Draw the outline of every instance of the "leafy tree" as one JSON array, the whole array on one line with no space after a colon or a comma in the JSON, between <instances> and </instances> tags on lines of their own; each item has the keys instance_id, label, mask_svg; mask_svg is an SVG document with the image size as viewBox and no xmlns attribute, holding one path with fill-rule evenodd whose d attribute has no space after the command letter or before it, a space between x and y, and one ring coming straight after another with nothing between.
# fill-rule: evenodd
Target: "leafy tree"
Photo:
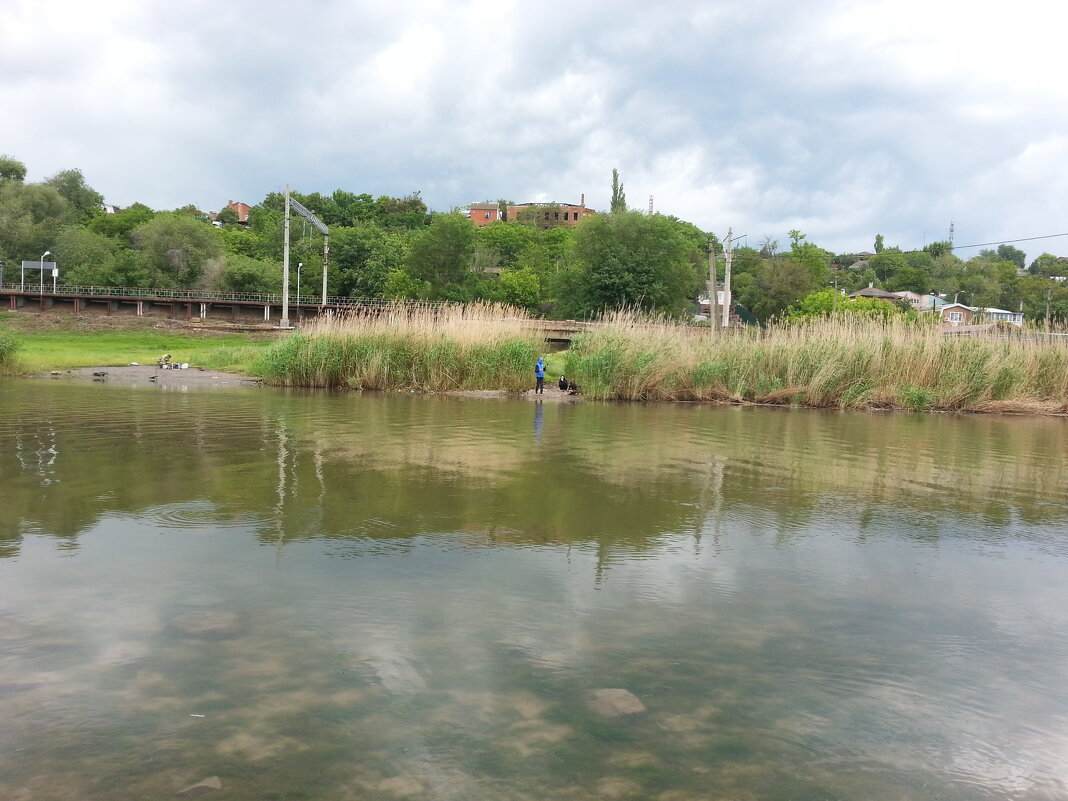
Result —
<instances>
[{"instance_id":1,"label":"leafy tree","mask_svg":"<svg viewBox=\"0 0 1068 801\"><path fill-rule=\"evenodd\" d=\"M74 285L114 285L119 279L116 256L120 244L111 238L79 226L71 226L63 229L56 238L54 245L55 258L62 272L60 276L64 283Z\"/></svg>"},{"instance_id":2,"label":"leafy tree","mask_svg":"<svg viewBox=\"0 0 1068 801\"><path fill-rule=\"evenodd\" d=\"M380 224L388 228L402 228L413 230L424 228L432 222L426 205L417 191L402 198L382 196L376 200L376 218Z\"/></svg>"},{"instance_id":3,"label":"leafy tree","mask_svg":"<svg viewBox=\"0 0 1068 801\"><path fill-rule=\"evenodd\" d=\"M895 272L884 282L884 288L890 292L909 291L924 294L930 291L931 283L931 272L923 268L905 265Z\"/></svg>"},{"instance_id":4,"label":"leafy tree","mask_svg":"<svg viewBox=\"0 0 1068 801\"><path fill-rule=\"evenodd\" d=\"M612 173L612 187L610 209L610 213L619 213L627 211L626 199L623 186L620 181L620 177L618 169L613 168Z\"/></svg>"},{"instance_id":5,"label":"leafy tree","mask_svg":"<svg viewBox=\"0 0 1068 801\"><path fill-rule=\"evenodd\" d=\"M858 297L853 299L843 295L838 295L834 289L826 289L810 294L790 306L787 312L787 319L796 320L814 317L829 317L835 314L843 316L856 316L885 319L897 317L905 313L897 304L878 299Z\"/></svg>"},{"instance_id":6,"label":"leafy tree","mask_svg":"<svg viewBox=\"0 0 1068 801\"><path fill-rule=\"evenodd\" d=\"M194 285L208 261L222 255L222 245L215 229L198 220L179 213L163 213L137 227L133 233L133 244L138 253L138 260L155 286L163 288L186 288Z\"/></svg>"},{"instance_id":7,"label":"leafy tree","mask_svg":"<svg viewBox=\"0 0 1068 801\"><path fill-rule=\"evenodd\" d=\"M747 275L736 282L735 293L737 299L761 321L766 321L782 312L788 307L816 289L812 274L806 265L792 258L787 258L771 262L764 262L756 273Z\"/></svg>"},{"instance_id":8,"label":"leafy tree","mask_svg":"<svg viewBox=\"0 0 1068 801\"><path fill-rule=\"evenodd\" d=\"M501 273L496 291L493 297L500 302L532 310L537 310L541 304L542 296L541 279L537 273L529 269L505 271Z\"/></svg>"},{"instance_id":9,"label":"leafy tree","mask_svg":"<svg viewBox=\"0 0 1068 801\"><path fill-rule=\"evenodd\" d=\"M791 258L803 265L808 269L811 275L813 285L817 286L826 284L830 275L830 265L834 255L810 242L805 242L806 235L796 230L791 230L789 234L791 241Z\"/></svg>"},{"instance_id":10,"label":"leafy tree","mask_svg":"<svg viewBox=\"0 0 1068 801\"><path fill-rule=\"evenodd\" d=\"M686 232L674 221L662 215L647 215L629 211L592 217L576 230L577 252L582 268L584 302L580 304L588 312L631 306L674 313L680 313L691 305L701 285L697 267L691 259L692 248Z\"/></svg>"},{"instance_id":11,"label":"leafy tree","mask_svg":"<svg viewBox=\"0 0 1068 801\"><path fill-rule=\"evenodd\" d=\"M874 250L876 254L882 253L884 249L884 238L882 234L877 234L875 238L874 246Z\"/></svg>"},{"instance_id":12,"label":"leafy tree","mask_svg":"<svg viewBox=\"0 0 1068 801\"><path fill-rule=\"evenodd\" d=\"M218 212L215 220L225 225L233 225L238 223L240 218L236 210L229 206L227 206Z\"/></svg>"},{"instance_id":13,"label":"leafy tree","mask_svg":"<svg viewBox=\"0 0 1068 801\"><path fill-rule=\"evenodd\" d=\"M538 231L528 226L524 226L495 221L483 227L477 231L477 242L478 246L493 253L497 265L507 269L515 266L520 253L534 242Z\"/></svg>"},{"instance_id":14,"label":"leafy tree","mask_svg":"<svg viewBox=\"0 0 1068 801\"><path fill-rule=\"evenodd\" d=\"M947 241L935 241L925 246L924 251L928 253L934 260L944 255L951 255L953 248L951 243Z\"/></svg>"},{"instance_id":15,"label":"leafy tree","mask_svg":"<svg viewBox=\"0 0 1068 801\"><path fill-rule=\"evenodd\" d=\"M152 218L155 212L146 205L139 203L135 203L125 209L112 214L101 214L90 219L87 224L89 229L98 233L117 239L123 240L125 245L129 246L129 238L134 228Z\"/></svg>"},{"instance_id":16,"label":"leafy tree","mask_svg":"<svg viewBox=\"0 0 1068 801\"><path fill-rule=\"evenodd\" d=\"M425 299L429 297L432 289L430 283L416 279L403 269L398 269L390 272L385 283L384 291L385 297L399 299Z\"/></svg>"},{"instance_id":17,"label":"leafy tree","mask_svg":"<svg viewBox=\"0 0 1068 801\"><path fill-rule=\"evenodd\" d=\"M45 180L45 185L53 187L67 200L74 212L78 221L83 222L103 213L103 196L87 185L80 169L69 169L59 172Z\"/></svg>"},{"instance_id":18,"label":"leafy tree","mask_svg":"<svg viewBox=\"0 0 1068 801\"><path fill-rule=\"evenodd\" d=\"M908 266L908 262L897 248L888 250L884 249L869 260L870 265L874 271L877 278L880 282L885 282L894 275Z\"/></svg>"},{"instance_id":19,"label":"leafy tree","mask_svg":"<svg viewBox=\"0 0 1068 801\"><path fill-rule=\"evenodd\" d=\"M0 154L0 182L9 181L20 183L24 181L27 170L25 165L10 155Z\"/></svg>"},{"instance_id":20,"label":"leafy tree","mask_svg":"<svg viewBox=\"0 0 1068 801\"><path fill-rule=\"evenodd\" d=\"M402 267L409 248L407 233L399 229L390 231L369 223L364 223L353 227L340 227L332 230L330 254L331 262L331 280L336 286L336 293L343 296L372 297L383 296L389 274Z\"/></svg>"},{"instance_id":21,"label":"leafy tree","mask_svg":"<svg viewBox=\"0 0 1068 801\"><path fill-rule=\"evenodd\" d=\"M1056 276L1068 274L1068 261L1060 261L1055 255L1048 253L1043 253L1032 262L1028 269L1033 274L1048 276Z\"/></svg>"},{"instance_id":22,"label":"leafy tree","mask_svg":"<svg viewBox=\"0 0 1068 801\"><path fill-rule=\"evenodd\" d=\"M277 263L255 259L240 254L228 254L225 259L225 264L222 274L222 288L227 291L256 293L261 292L279 292L282 284L282 267Z\"/></svg>"},{"instance_id":23,"label":"leafy tree","mask_svg":"<svg viewBox=\"0 0 1068 801\"><path fill-rule=\"evenodd\" d=\"M406 269L413 278L430 283L436 296L445 297L446 289L451 285L463 283L470 274L468 268L474 248L476 234L475 227L470 220L455 214L435 214L431 223L413 242Z\"/></svg>"},{"instance_id":24,"label":"leafy tree","mask_svg":"<svg viewBox=\"0 0 1068 801\"><path fill-rule=\"evenodd\" d=\"M997 247L996 255L998 259L1012 263L1019 269L1024 269L1026 262L1026 253L1011 245L1006 244L1002 244Z\"/></svg>"}]
</instances>

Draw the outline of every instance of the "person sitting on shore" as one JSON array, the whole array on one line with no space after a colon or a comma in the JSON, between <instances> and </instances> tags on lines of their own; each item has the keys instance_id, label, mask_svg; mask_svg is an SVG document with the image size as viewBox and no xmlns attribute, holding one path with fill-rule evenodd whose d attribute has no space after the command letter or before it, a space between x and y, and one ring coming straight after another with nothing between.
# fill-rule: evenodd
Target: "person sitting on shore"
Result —
<instances>
[{"instance_id":1,"label":"person sitting on shore","mask_svg":"<svg viewBox=\"0 0 1068 801\"><path fill-rule=\"evenodd\" d=\"M158 359L157 364L160 369L170 369L171 355L169 354L164 354Z\"/></svg>"},{"instance_id":2,"label":"person sitting on shore","mask_svg":"<svg viewBox=\"0 0 1068 801\"><path fill-rule=\"evenodd\" d=\"M567 393L570 395L577 395L581 392L579 386L575 381L570 381L568 385Z\"/></svg>"},{"instance_id":3,"label":"person sitting on shore","mask_svg":"<svg viewBox=\"0 0 1068 801\"><path fill-rule=\"evenodd\" d=\"M558 386L561 391L567 391L569 387L569 382L565 376L561 375L558 382Z\"/></svg>"}]
</instances>

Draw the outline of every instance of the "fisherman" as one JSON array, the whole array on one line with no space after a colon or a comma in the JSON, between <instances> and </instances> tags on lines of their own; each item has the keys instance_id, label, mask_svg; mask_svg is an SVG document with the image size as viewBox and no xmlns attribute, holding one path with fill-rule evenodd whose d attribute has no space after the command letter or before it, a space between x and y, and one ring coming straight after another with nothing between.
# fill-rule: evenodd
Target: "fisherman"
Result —
<instances>
[{"instance_id":1,"label":"fisherman","mask_svg":"<svg viewBox=\"0 0 1068 801\"><path fill-rule=\"evenodd\" d=\"M546 371L546 367L543 356L539 358L535 366L535 375L536 381L535 394L544 394L544 380Z\"/></svg>"},{"instance_id":2,"label":"fisherman","mask_svg":"<svg viewBox=\"0 0 1068 801\"><path fill-rule=\"evenodd\" d=\"M164 354L158 359L157 364L160 369L170 369L171 355L169 354Z\"/></svg>"}]
</instances>

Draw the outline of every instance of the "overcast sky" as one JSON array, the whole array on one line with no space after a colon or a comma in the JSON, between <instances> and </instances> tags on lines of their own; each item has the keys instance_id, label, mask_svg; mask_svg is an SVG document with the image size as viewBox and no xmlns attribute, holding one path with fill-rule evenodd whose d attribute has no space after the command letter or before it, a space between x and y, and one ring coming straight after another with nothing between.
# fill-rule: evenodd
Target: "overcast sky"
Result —
<instances>
[{"instance_id":1,"label":"overcast sky","mask_svg":"<svg viewBox=\"0 0 1068 801\"><path fill-rule=\"evenodd\" d=\"M608 207L612 167L620 169L630 206L679 216L723 237L729 225L756 246L767 234L786 245L790 228L834 252L871 249L876 232L908 249L946 236L952 219L958 245L1067 233L1068 83L1063 51L1067 10L1053 1L1001 3L894 0L887 2L566 2L198 2L5 0L0 6L0 150L26 163L30 182L74 166L112 204L174 208L190 203L214 211L231 199L254 203L288 183L301 192L334 190L400 195L418 190L435 211L486 199L579 201L600 210ZM1044 250L1068 255L1068 237L1019 244L1032 258Z\"/></svg>"}]
</instances>

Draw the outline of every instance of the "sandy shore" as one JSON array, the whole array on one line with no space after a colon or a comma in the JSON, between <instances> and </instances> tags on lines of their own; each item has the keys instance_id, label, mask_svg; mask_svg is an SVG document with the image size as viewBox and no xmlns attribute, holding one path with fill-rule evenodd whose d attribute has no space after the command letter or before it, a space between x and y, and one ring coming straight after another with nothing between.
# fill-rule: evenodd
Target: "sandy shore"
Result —
<instances>
[{"instance_id":1,"label":"sandy shore","mask_svg":"<svg viewBox=\"0 0 1068 801\"><path fill-rule=\"evenodd\" d=\"M92 381L133 386L148 386L153 385L171 387L246 387L258 385L261 380L237 374L199 368L191 368L183 370L163 370L153 365L80 368L40 374L40 377L55 380L69 380Z\"/></svg>"}]
</instances>

